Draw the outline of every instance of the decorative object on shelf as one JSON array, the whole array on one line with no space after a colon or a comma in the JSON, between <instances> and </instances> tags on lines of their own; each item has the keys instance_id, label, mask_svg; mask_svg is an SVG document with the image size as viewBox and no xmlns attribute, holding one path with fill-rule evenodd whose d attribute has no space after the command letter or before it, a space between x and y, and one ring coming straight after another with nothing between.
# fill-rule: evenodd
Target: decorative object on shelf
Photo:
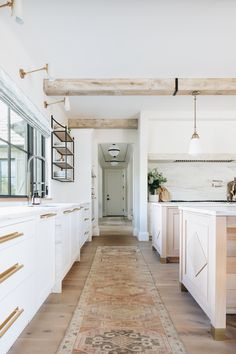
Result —
<instances>
[{"instance_id":1,"label":"decorative object on shelf","mask_svg":"<svg viewBox=\"0 0 236 354\"><path fill-rule=\"evenodd\" d=\"M189 146L189 151L188 151L190 155L197 155L201 153L202 152L201 148L199 134L198 136L196 125L196 96L201 92L197 91L193 91L192 94L194 97L194 132L191 138L191 140Z\"/></svg>"},{"instance_id":2,"label":"decorative object on shelf","mask_svg":"<svg viewBox=\"0 0 236 354\"><path fill-rule=\"evenodd\" d=\"M67 126L62 125L58 122L51 115L51 125L52 129L51 138L51 154L52 168L51 175L53 179L63 182L74 182L74 140L68 132ZM56 127L56 129L52 128Z\"/></svg>"},{"instance_id":3,"label":"decorative object on shelf","mask_svg":"<svg viewBox=\"0 0 236 354\"><path fill-rule=\"evenodd\" d=\"M108 149L109 154L114 157L115 157L119 155L120 149L118 145L114 144L112 144Z\"/></svg>"},{"instance_id":4,"label":"decorative object on shelf","mask_svg":"<svg viewBox=\"0 0 236 354\"><path fill-rule=\"evenodd\" d=\"M25 71L23 70L25 69L20 68L19 70L19 74L22 79L24 79L26 75L36 72L45 70L47 73L48 75L48 64L45 64L45 66L41 68L32 70L27 72Z\"/></svg>"},{"instance_id":5,"label":"decorative object on shelf","mask_svg":"<svg viewBox=\"0 0 236 354\"><path fill-rule=\"evenodd\" d=\"M236 178L235 176L234 180L227 183L227 201L235 201L236 199Z\"/></svg>"},{"instance_id":6,"label":"decorative object on shelf","mask_svg":"<svg viewBox=\"0 0 236 354\"><path fill-rule=\"evenodd\" d=\"M156 168L148 172L148 190L150 194L149 195L149 201L159 201L159 188L162 187L162 184L168 181L167 180L162 174L163 173L159 173ZM154 198L152 197L155 196ZM156 200L153 200L154 199Z\"/></svg>"},{"instance_id":7,"label":"decorative object on shelf","mask_svg":"<svg viewBox=\"0 0 236 354\"><path fill-rule=\"evenodd\" d=\"M46 101L44 101L44 107L46 110L48 106L60 103L64 103L64 107L66 111L70 111L71 107L70 106L70 101L68 96L67 95L64 99L56 101L49 103ZM69 131L69 128L66 129Z\"/></svg>"},{"instance_id":8,"label":"decorative object on shelf","mask_svg":"<svg viewBox=\"0 0 236 354\"><path fill-rule=\"evenodd\" d=\"M22 25L24 23L22 13L22 0L11 0L13 1L8 1L0 6L0 8L9 7L10 7L12 11L12 15L15 20L17 23Z\"/></svg>"}]
</instances>

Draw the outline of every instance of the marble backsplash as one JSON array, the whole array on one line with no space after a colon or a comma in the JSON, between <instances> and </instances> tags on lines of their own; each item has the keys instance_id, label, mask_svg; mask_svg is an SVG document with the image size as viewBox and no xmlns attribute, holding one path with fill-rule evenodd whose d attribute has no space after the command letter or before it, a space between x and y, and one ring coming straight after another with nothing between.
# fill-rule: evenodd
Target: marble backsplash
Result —
<instances>
[{"instance_id":1,"label":"marble backsplash","mask_svg":"<svg viewBox=\"0 0 236 354\"><path fill-rule=\"evenodd\" d=\"M149 170L156 168L167 178L167 183L165 183L165 187L170 191L172 200L227 200L227 183L236 177L236 162L224 162L218 163L212 162L189 162L185 163L181 162L176 163L174 162L165 162L155 163L149 163ZM223 181L216 184L212 183L214 180ZM220 184L220 187L215 186Z\"/></svg>"}]
</instances>

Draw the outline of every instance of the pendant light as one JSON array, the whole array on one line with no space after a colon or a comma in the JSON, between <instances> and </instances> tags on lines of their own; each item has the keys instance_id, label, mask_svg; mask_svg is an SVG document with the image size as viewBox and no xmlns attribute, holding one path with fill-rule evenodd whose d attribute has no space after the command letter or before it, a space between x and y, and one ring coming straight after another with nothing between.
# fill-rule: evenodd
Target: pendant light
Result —
<instances>
[{"instance_id":1,"label":"pendant light","mask_svg":"<svg viewBox=\"0 0 236 354\"><path fill-rule=\"evenodd\" d=\"M119 162L117 160L113 159L114 160L110 160L110 164L113 166L117 166Z\"/></svg>"},{"instance_id":2,"label":"pendant light","mask_svg":"<svg viewBox=\"0 0 236 354\"><path fill-rule=\"evenodd\" d=\"M197 155L201 153L202 151L201 149L200 138L197 132L196 121L196 96L201 92L197 91L193 91L192 94L194 97L194 131L190 141L189 148L189 149L188 153L191 155Z\"/></svg>"},{"instance_id":3,"label":"pendant light","mask_svg":"<svg viewBox=\"0 0 236 354\"><path fill-rule=\"evenodd\" d=\"M108 152L111 156L115 157L119 155L120 149L118 145L114 144L113 144L108 148Z\"/></svg>"}]
</instances>

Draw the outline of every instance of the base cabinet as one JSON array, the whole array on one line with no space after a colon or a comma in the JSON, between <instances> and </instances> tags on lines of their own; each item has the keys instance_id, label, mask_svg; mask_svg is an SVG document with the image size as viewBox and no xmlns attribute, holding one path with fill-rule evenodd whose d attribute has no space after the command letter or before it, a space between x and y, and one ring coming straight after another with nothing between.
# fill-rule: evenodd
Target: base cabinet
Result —
<instances>
[{"instance_id":1,"label":"base cabinet","mask_svg":"<svg viewBox=\"0 0 236 354\"><path fill-rule=\"evenodd\" d=\"M179 256L179 212L178 207L169 206L161 205L161 203L153 203L151 206L152 233L152 245L157 251L159 253L161 262L165 263L170 259L174 260L178 260Z\"/></svg>"},{"instance_id":2,"label":"base cabinet","mask_svg":"<svg viewBox=\"0 0 236 354\"><path fill-rule=\"evenodd\" d=\"M37 308L39 308L46 299L51 292L54 285L55 279L55 219L56 213L49 213L40 215L36 222L37 227L36 230L36 253L37 257L36 270L35 287L37 290Z\"/></svg>"}]
</instances>

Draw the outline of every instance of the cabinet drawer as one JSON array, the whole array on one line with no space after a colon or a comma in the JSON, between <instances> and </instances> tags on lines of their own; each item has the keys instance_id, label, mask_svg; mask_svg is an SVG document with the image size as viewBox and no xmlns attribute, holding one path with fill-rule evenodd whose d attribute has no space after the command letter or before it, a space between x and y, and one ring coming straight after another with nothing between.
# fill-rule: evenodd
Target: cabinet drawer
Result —
<instances>
[{"instance_id":1,"label":"cabinet drawer","mask_svg":"<svg viewBox=\"0 0 236 354\"><path fill-rule=\"evenodd\" d=\"M30 220L28 221L24 221L9 225L8 226L0 227L0 251L6 248L18 243L35 234L35 224L34 220Z\"/></svg>"},{"instance_id":2,"label":"cabinet drawer","mask_svg":"<svg viewBox=\"0 0 236 354\"><path fill-rule=\"evenodd\" d=\"M16 226L19 233L23 233L23 235L5 242L7 244L2 243L2 247L0 249L0 300L3 298L23 281L27 277L34 272L34 268L35 260L34 262L35 246L35 237L33 236L33 232L29 232L27 228L21 227ZM33 230L35 224L31 224L32 230Z\"/></svg>"},{"instance_id":3,"label":"cabinet drawer","mask_svg":"<svg viewBox=\"0 0 236 354\"><path fill-rule=\"evenodd\" d=\"M34 312L34 295L33 289L34 287L33 276L28 278L19 286L6 297L0 301L0 309L1 307L0 316L0 353L5 354L10 348L32 317Z\"/></svg>"}]
</instances>

